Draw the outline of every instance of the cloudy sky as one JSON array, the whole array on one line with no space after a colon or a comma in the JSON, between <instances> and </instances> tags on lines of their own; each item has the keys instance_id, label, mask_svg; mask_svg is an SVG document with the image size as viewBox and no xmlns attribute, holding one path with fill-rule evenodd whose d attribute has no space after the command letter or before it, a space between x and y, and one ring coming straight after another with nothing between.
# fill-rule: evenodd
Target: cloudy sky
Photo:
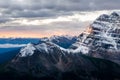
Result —
<instances>
[{"instance_id":1,"label":"cloudy sky","mask_svg":"<svg viewBox=\"0 0 120 80\"><path fill-rule=\"evenodd\" d=\"M120 9L119 3L120 5L120 0L0 0L0 37L42 37L56 35L67 35L65 34L72 35L78 35L94 20L101 14L106 13L108 14L113 11L118 10Z\"/></svg>"}]
</instances>

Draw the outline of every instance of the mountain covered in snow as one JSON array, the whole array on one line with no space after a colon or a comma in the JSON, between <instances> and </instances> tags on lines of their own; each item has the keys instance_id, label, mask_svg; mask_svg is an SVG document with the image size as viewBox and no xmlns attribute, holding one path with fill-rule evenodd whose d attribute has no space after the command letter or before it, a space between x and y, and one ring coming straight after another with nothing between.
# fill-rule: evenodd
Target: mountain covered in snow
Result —
<instances>
[{"instance_id":1,"label":"mountain covered in snow","mask_svg":"<svg viewBox=\"0 0 120 80\"><path fill-rule=\"evenodd\" d=\"M6 79L6 76L3 74L6 74L10 76L9 80L10 79L13 79L14 77L15 76L17 80L35 79L40 80L38 79L45 80L83 80L95 80L100 79L98 80L115 79L119 79L120 70L120 66L119 65L109 61L95 58L89 57L84 55L80 52L75 52L77 51L65 49L51 42L44 42L40 44L28 44L26 47L22 48L16 57L12 59L12 61L7 64L5 68L3 68L3 73L0 73L0 79L2 75L2 78ZM112 74L113 73L115 74Z\"/></svg>"},{"instance_id":2,"label":"mountain covered in snow","mask_svg":"<svg viewBox=\"0 0 120 80\"><path fill-rule=\"evenodd\" d=\"M119 64L120 64L120 12L114 12L109 15L105 14L104 14L99 17L90 25L86 31L79 35L77 42L70 47L74 49L75 49L79 47L80 46L84 46L86 50L86 48L88 48L88 52L87 55L91 55L89 56L105 59L110 60L115 62Z\"/></svg>"},{"instance_id":3,"label":"mountain covered in snow","mask_svg":"<svg viewBox=\"0 0 120 80\"><path fill-rule=\"evenodd\" d=\"M97 18L84 32L77 37L63 36L55 36L48 38L41 38L38 43L30 43L25 46L21 48L17 55L6 65L5 66L2 71L0 71L1 76L0 77L4 77L6 73L7 74L13 79L14 77L27 80L23 77L25 76L32 78L44 80L115 80L120 79L120 49L120 13L118 12L114 12L109 15L105 14L104 14Z\"/></svg>"},{"instance_id":4,"label":"mountain covered in snow","mask_svg":"<svg viewBox=\"0 0 120 80\"><path fill-rule=\"evenodd\" d=\"M29 46L29 44L35 44L40 43L38 44L45 42L50 41L64 48L69 48L72 44L76 42L77 38L78 37L72 36L64 35L62 36L53 36L49 38L45 37L46 38L0 38L0 64L6 62L10 61L16 54L19 54L16 52L20 52L19 51L22 47ZM28 49L31 50L27 52L29 52L32 50ZM31 47L30 45L29 49ZM25 52L24 56L26 54Z\"/></svg>"}]
</instances>

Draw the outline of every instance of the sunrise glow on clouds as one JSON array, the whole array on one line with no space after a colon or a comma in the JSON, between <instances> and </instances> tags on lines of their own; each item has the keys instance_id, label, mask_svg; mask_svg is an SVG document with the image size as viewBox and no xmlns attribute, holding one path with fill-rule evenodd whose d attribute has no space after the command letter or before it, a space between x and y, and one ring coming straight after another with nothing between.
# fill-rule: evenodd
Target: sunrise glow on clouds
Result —
<instances>
[{"instance_id":1,"label":"sunrise glow on clouds","mask_svg":"<svg viewBox=\"0 0 120 80\"><path fill-rule=\"evenodd\" d=\"M112 11L116 11L119 10L119 3L118 5L119 0L116 0L116 2L113 2L108 0L104 1L105 2L103 5L103 0L99 1L100 0L89 0L91 1L85 0L75 0L77 1L71 0L35 0L37 1L31 0L1 0L0 3L0 37L38 37L36 38L45 37L49 37L53 35L78 35L85 30L85 28L89 26L99 15L104 14L108 14L112 12ZM110 4L105 4L108 3ZM117 5L114 5L115 4Z\"/></svg>"},{"instance_id":2,"label":"sunrise glow on clouds","mask_svg":"<svg viewBox=\"0 0 120 80\"><path fill-rule=\"evenodd\" d=\"M33 37L37 38L44 37L49 37L53 35L78 35L83 31L85 31L83 30L93 22L91 21L94 21L99 15L104 13L108 14L112 11L107 11L103 10L103 11L86 12L77 12L72 15L60 16L59 16L55 18L42 19L38 18L39 19L35 18L37 19L31 18L21 18L13 20L10 21L3 24L1 24L0 31L0 35L1 33L0 37ZM9 27L10 26L12 27Z\"/></svg>"},{"instance_id":3,"label":"sunrise glow on clouds","mask_svg":"<svg viewBox=\"0 0 120 80\"><path fill-rule=\"evenodd\" d=\"M78 35L83 31L85 31L83 30L93 22L91 21L94 21L99 15L104 13L108 14L112 11L108 11L104 10L102 11L86 12L77 12L72 15L61 16L54 18L45 19L41 19L23 18L18 19L7 22L5 24L1 24L2 28L1 26L1 33L0 37L49 37L53 35L69 35L67 34L74 35ZM10 25L13 27L7 27L5 26L9 26ZM17 26L19 27L16 27Z\"/></svg>"}]
</instances>

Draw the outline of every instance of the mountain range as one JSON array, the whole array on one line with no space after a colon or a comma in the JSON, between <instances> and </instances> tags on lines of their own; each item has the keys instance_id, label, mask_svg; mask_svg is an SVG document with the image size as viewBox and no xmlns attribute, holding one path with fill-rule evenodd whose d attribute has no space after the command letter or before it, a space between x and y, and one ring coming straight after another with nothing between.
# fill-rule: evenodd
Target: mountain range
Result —
<instances>
[{"instance_id":1,"label":"mountain range","mask_svg":"<svg viewBox=\"0 0 120 80\"><path fill-rule=\"evenodd\" d=\"M55 36L48 38L41 38L38 43L29 43L25 46L20 49L21 50L10 52L11 53L16 53L16 55L10 60L6 63L2 64L0 67L0 78L8 80L59 80L120 80L120 50L119 52L120 46L120 13L118 12L114 12L109 15L105 14L104 14L100 16L82 33L77 37L75 36L72 37L68 36Z\"/></svg>"}]
</instances>

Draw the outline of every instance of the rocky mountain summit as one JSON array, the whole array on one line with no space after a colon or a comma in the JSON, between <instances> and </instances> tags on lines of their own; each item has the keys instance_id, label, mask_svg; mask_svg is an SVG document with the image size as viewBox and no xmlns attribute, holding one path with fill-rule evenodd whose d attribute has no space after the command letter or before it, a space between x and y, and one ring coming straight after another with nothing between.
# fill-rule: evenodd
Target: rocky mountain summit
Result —
<instances>
[{"instance_id":1,"label":"rocky mountain summit","mask_svg":"<svg viewBox=\"0 0 120 80\"><path fill-rule=\"evenodd\" d=\"M99 17L90 25L86 31L79 35L78 41L70 47L74 49L75 49L79 47L79 46L83 46L87 47L89 51L88 51L87 55L89 55L93 57L101 58L110 60L115 62L119 64L120 64L120 12L114 12L109 15L105 14L104 14Z\"/></svg>"}]
</instances>

